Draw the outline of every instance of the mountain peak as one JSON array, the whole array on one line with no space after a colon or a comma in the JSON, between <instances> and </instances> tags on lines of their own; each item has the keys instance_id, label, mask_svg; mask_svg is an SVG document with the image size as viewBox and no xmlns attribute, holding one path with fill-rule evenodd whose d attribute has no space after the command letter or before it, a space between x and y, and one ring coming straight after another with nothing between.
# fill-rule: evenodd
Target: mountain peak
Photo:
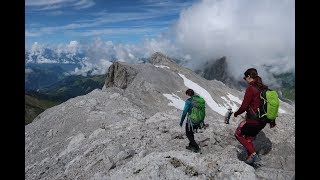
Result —
<instances>
[{"instance_id":1,"label":"mountain peak","mask_svg":"<svg viewBox=\"0 0 320 180\"><path fill-rule=\"evenodd\" d=\"M150 63L154 65L157 64L168 65L177 64L167 56L165 54L158 52L156 52L151 56Z\"/></svg>"},{"instance_id":2,"label":"mountain peak","mask_svg":"<svg viewBox=\"0 0 320 180\"><path fill-rule=\"evenodd\" d=\"M205 67L203 71L203 77L206 79L210 80L215 79L220 81L225 82L228 76L227 69L227 63L226 58L225 56L218 59L209 61L205 64Z\"/></svg>"}]
</instances>

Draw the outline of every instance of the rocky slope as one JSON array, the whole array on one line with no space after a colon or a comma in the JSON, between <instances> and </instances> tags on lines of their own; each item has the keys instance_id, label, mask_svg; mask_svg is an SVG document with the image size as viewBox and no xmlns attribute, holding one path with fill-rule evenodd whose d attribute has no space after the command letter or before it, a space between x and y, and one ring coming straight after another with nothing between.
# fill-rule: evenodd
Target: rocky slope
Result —
<instances>
[{"instance_id":1,"label":"rocky slope","mask_svg":"<svg viewBox=\"0 0 320 180\"><path fill-rule=\"evenodd\" d=\"M39 115L32 123L25 126L25 179L190 179L293 179L295 174L295 124L294 107L281 101L281 110L279 114L277 127L272 129L266 126L256 137L255 146L262 159L262 167L255 169L242 161L246 155L244 149L236 139L233 134L238 124L242 120L240 116L230 121L229 125L224 124L223 115L229 105L235 110L240 106L243 93L229 88L219 81L213 80L209 81L175 63L163 54L155 53L149 63L135 65L119 62L112 63L108 71L105 86L101 89L97 89L86 95L75 97L61 104L48 109ZM206 122L210 127L195 134L195 139L201 146L202 154L191 152L185 149L188 141L185 135L185 128L179 126L180 119L184 102L187 98L184 93L191 86L196 92L205 97L207 104Z\"/></svg>"}]
</instances>

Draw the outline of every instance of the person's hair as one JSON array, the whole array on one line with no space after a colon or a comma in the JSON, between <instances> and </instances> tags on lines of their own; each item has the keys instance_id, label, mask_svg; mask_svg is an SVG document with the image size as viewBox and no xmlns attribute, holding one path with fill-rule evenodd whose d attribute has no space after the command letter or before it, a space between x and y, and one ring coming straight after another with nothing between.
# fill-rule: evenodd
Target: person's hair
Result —
<instances>
[{"instance_id":1,"label":"person's hair","mask_svg":"<svg viewBox=\"0 0 320 180\"><path fill-rule=\"evenodd\" d=\"M186 95L193 96L194 95L194 91L191 89L189 89L186 91Z\"/></svg>"},{"instance_id":2,"label":"person's hair","mask_svg":"<svg viewBox=\"0 0 320 180\"><path fill-rule=\"evenodd\" d=\"M264 85L260 76L258 76L258 73L256 69L254 68L250 68L246 70L244 74L245 76L244 78L249 76L255 80L255 84L258 88L259 90L266 89L269 87L265 85Z\"/></svg>"}]
</instances>

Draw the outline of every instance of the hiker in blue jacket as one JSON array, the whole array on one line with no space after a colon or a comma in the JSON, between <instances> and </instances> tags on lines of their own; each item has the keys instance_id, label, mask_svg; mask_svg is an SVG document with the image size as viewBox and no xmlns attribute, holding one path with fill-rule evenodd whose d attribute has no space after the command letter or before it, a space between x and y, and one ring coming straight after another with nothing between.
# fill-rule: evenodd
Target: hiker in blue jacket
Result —
<instances>
[{"instance_id":1,"label":"hiker in blue jacket","mask_svg":"<svg viewBox=\"0 0 320 180\"><path fill-rule=\"evenodd\" d=\"M195 142L194 137L194 130L199 128L200 124L197 124L193 123L187 118L186 124L185 129L186 127L186 135L189 141L189 145L185 147L187 148L185 149L191 150L195 152L199 152L200 150L200 149L197 143ZM192 108L192 104L191 99L192 101L192 96L194 96L194 92L191 88L186 91L186 95L190 97L186 100L180 123L179 125L182 127L182 125L187 114L187 112L190 116Z\"/></svg>"}]
</instances>

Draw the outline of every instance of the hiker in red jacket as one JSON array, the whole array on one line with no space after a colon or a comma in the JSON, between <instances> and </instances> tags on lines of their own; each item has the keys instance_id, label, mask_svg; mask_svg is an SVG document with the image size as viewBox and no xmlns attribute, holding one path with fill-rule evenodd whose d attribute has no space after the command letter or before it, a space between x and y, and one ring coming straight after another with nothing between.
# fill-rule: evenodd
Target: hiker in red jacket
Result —
<instances>
[{"instance_id":1,"label":"hiker in red jacket","mask_svg":"<svg viewBox=\"0 0 320 180\"><path fill-rule=\"evenodd\" d=\"M246 90L243 101L240 108L234 113L234 118L246 111L246 119L241 122L237 128L235 132L235 136L240 143L246 148L248 155L246 163L252 165L253 163L261 160L255 150L252 142L254 137L265 127L266 123L265 119L259 119L257 114L260 103L260 91L265 88L269 88L265 85L264 85L255 68L251 68L246 70L244 74L244 79L249 85ZM276 124L270 124L271 129Z\"/></svg>"}]
</instances>

